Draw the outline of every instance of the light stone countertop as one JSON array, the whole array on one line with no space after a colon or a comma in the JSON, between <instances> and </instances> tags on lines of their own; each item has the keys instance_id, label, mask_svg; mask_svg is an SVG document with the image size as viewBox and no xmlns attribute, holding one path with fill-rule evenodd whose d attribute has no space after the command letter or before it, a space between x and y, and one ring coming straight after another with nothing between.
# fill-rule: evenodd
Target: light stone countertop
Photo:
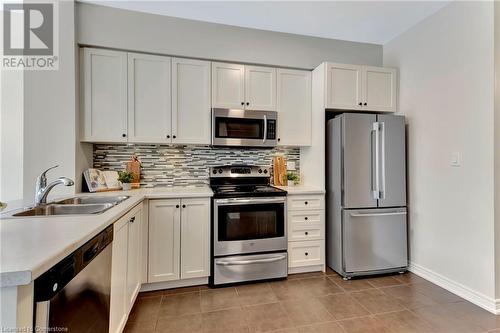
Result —
<instances>
[{"instance_id":1,"label":"light stone countertop","mask_svg":"<svg viewBox=\"0 0 500 333\"><path fill-rule=\"evenodd\" d=\"M289 195L302 194L325 194L325 189L324 189L317 187L310 186L304 185L297 185L293 186L274 186L276 187L287 191Z\"/></svg>"},{"instance_id":2,"label":"light stone countertop","mask_svg":"<svg viewBox=\"0 0 500 333\"><path fill-rule=\"evenodd\" d=\"M129 198L101 214L93 215L74 215L23 217L1 217L0 222L0 287L18 286L28 284L121 217L134 207L145 199L212 197L213 191L207 186L201 187L180 187L146 188L127 191L118 191L98 193L82 193L75 196L106 196L129 195Z\"/></svg>"}]
</instances>

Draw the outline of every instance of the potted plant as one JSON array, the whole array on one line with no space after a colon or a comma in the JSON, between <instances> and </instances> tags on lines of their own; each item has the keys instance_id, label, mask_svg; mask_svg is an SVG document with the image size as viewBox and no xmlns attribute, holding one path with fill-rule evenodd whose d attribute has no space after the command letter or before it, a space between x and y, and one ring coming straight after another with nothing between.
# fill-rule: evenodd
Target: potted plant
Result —
<instances>
[{"instance_id":1,"label":"potted plant","mask_svg":"<svg viewBox=\"0 0 500 333\"><path fill-rule=\"evenodd\" d=\"M289 186L293 186L298 183L300 179L299 175L295 172L288 171L286 175L287 179L287 185Z\"/></svg>"},{"instance_id":2,"label":"potted plant","mask_svg":"<svg viewBox=\"0 0 500 333\"><path fill-rule=\"evenodd\" d=\"M122 184L122 189L125 190L130 190L131 188L131 183L133 180L133 173L126 171L119 171L118 174L119 174L118 181L120 181Z\"/></svg>"}]
</instances>

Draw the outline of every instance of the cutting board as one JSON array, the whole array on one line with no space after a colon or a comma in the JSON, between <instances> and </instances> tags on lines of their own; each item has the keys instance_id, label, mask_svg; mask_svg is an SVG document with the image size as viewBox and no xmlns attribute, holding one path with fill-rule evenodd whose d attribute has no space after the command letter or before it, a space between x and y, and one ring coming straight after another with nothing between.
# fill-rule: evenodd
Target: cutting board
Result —
<instances>
[{"instance_id":1,"label":"cutting board","mask_svg":"<svg viewBox=\"0 0 500 333\"><path fill-rule=\"evenodd\" d=\"M287 182L286 177L286 171L287 173L286 164L286 160L284 156L274 156L273 159L273 181L274 185L283 186L285 186Z\"/></svg>"}]
</instances>

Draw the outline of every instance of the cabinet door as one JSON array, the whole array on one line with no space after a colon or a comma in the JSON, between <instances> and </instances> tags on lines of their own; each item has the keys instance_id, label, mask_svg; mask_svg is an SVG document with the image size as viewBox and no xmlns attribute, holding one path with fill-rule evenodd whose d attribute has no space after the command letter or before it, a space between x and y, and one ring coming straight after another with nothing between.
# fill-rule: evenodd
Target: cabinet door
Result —
<instances>
[{"instance_id":1,"label":"cabinet door","mask_svg":"<svg viewBox=\"0 0 500 333\"><path fill-rule=\"evenodd\" d=\"M250 110L255 110L276 111L276 69L268 67L245 66L245 109Z\"/></svg>"},{"instance_id":2,"label":"cabinet door","mask_svg":"<svg viewBox=\"0 0 500 333\"><path fill-rule=\"evenodd\" d=\"M360 110L363 108L358 104L362 103L361 85L362 75L362 66L343 64L335 64L329 63L327 66L327 81L326 108L331 109Z\"/></svg>"},{"instance_id":3,"label":"cabinet door","mask_svg":"<svg viewBox=\"0 0 500 333\"><path fill-rule=\"evenodd\" d=\"M127 282L126 278L127 274L128 228L128 217L125 217L114 223L114 233L112 247L112 264L110 312L110 332L113 333L121 332L125 325L128 311L127 290Z\"/></svg>"},{"instance_id":4,"label":"cabinet door","mask_svg":"<svg viewBox=\"0 0 500 333\"><path fill-rule=\"evenodd\" d=\"M83 122L83 141L100 142L127 142L127 54L123 52L89 48L84 48L82 52L83 54Z\"/></svg>"},{"instance_id":5,"label":"cabinet door","mask_svg":"<svg viewBox=\"0 0 500 333\"><path fill-rule=\"evenodd\" d=\"M278 69L277 105L278 115L278 140L280 145L295 146L306 146L311 145L311 72L306 71L283 69Z\"/></svg>"},{"instance_id":6,"label":"cabinet door","mask_svg":"<svg viewBox=\"0 0 500 333\"><path fill-rule=\"evenodd\" d=\"M217 108L232 108L243 109L245 97L244 94L244 66L239 64L219 63L212 62L212 107Z\"/></svg>"},{"instance_id":7,"label":"cabinet door","mask_svg":"<svg viewBox=\"0 0 500 333\"><path fill-rule=\"evenodd\" d=\"M182 199L181 224L181 279L210 276L210 271L209 265L210 259L210 203L209 199Z\"/></svg>"},{"instance_id":8,"label":"cabinet door","mask_svg":"<svg viewBox=\"0 0 500 333\"><path fill-rule=\"evenodd\" d=\"M128 53L128 97L129 141L140 143L162 143L171 142L171 67L170 63L171 59L167 57L142 54Z\"/></svg>"},{"instance_id":9,"label":"cabinet door","mask_svg":"<svg viewBox=\"0 0 500 333\"><path fill-rule=\"evenodd\" d=\"M180 277L179 271L180 265L180 199L168 199L166 200L150 200L149 205L149 259L148 282L156 282L176 280Z\"/></svg>"},{"instance_id":10,"label":"cabinet door","mask_svg":"<svg viewBox=\"0 0 500 333\"><path fill-rule=\"evenodd\" d=\"M396 112L397 110L396 103L397 105L397 73L395 69L378 67L364 66L363 69L363 103L366 103L363 108L372 111L377 111Z\"/></svg>"},{"instance_id":11,"label":"cabinet door","mask_svg":"<svg viewBox=\"0 0 500 333\"><path fill-rule=\"evenodd\" d=\"M142 210L138 210L128 221L128 252L127 279L127 308L129 311L132 307L141 285L142 252L141 251L142 227Z\"/></svg>"},{"instance_id":12,"label":"cabinet door","mask_svg":"<svg viewBox=\"0 0 500 333\"><path fill-rule=\"evenodd\" d=\"M204 61L186 59L174 58L172 63L172 142L186 144L210 144L211 123L210 78L210 62Z\"/></svg>"}]
</instances>

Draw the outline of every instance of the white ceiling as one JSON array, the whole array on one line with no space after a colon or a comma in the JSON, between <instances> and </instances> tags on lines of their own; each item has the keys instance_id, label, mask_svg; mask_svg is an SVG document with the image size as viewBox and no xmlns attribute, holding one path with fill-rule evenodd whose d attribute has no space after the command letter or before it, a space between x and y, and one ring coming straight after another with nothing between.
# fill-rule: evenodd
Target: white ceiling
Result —
<instances>
[{"instance_id":1,"label":"white ceiling","mask_svg":"<svg viewBox=\"0 0 500 333\"><path fill-rule=\"evenodd\" d=\"M384 44L448 4L451 0L433 1L133 1L81 0L88 2L125 9L170 16L243 27L321 37L379 44Z\"/></svg>"}]
</instances>

